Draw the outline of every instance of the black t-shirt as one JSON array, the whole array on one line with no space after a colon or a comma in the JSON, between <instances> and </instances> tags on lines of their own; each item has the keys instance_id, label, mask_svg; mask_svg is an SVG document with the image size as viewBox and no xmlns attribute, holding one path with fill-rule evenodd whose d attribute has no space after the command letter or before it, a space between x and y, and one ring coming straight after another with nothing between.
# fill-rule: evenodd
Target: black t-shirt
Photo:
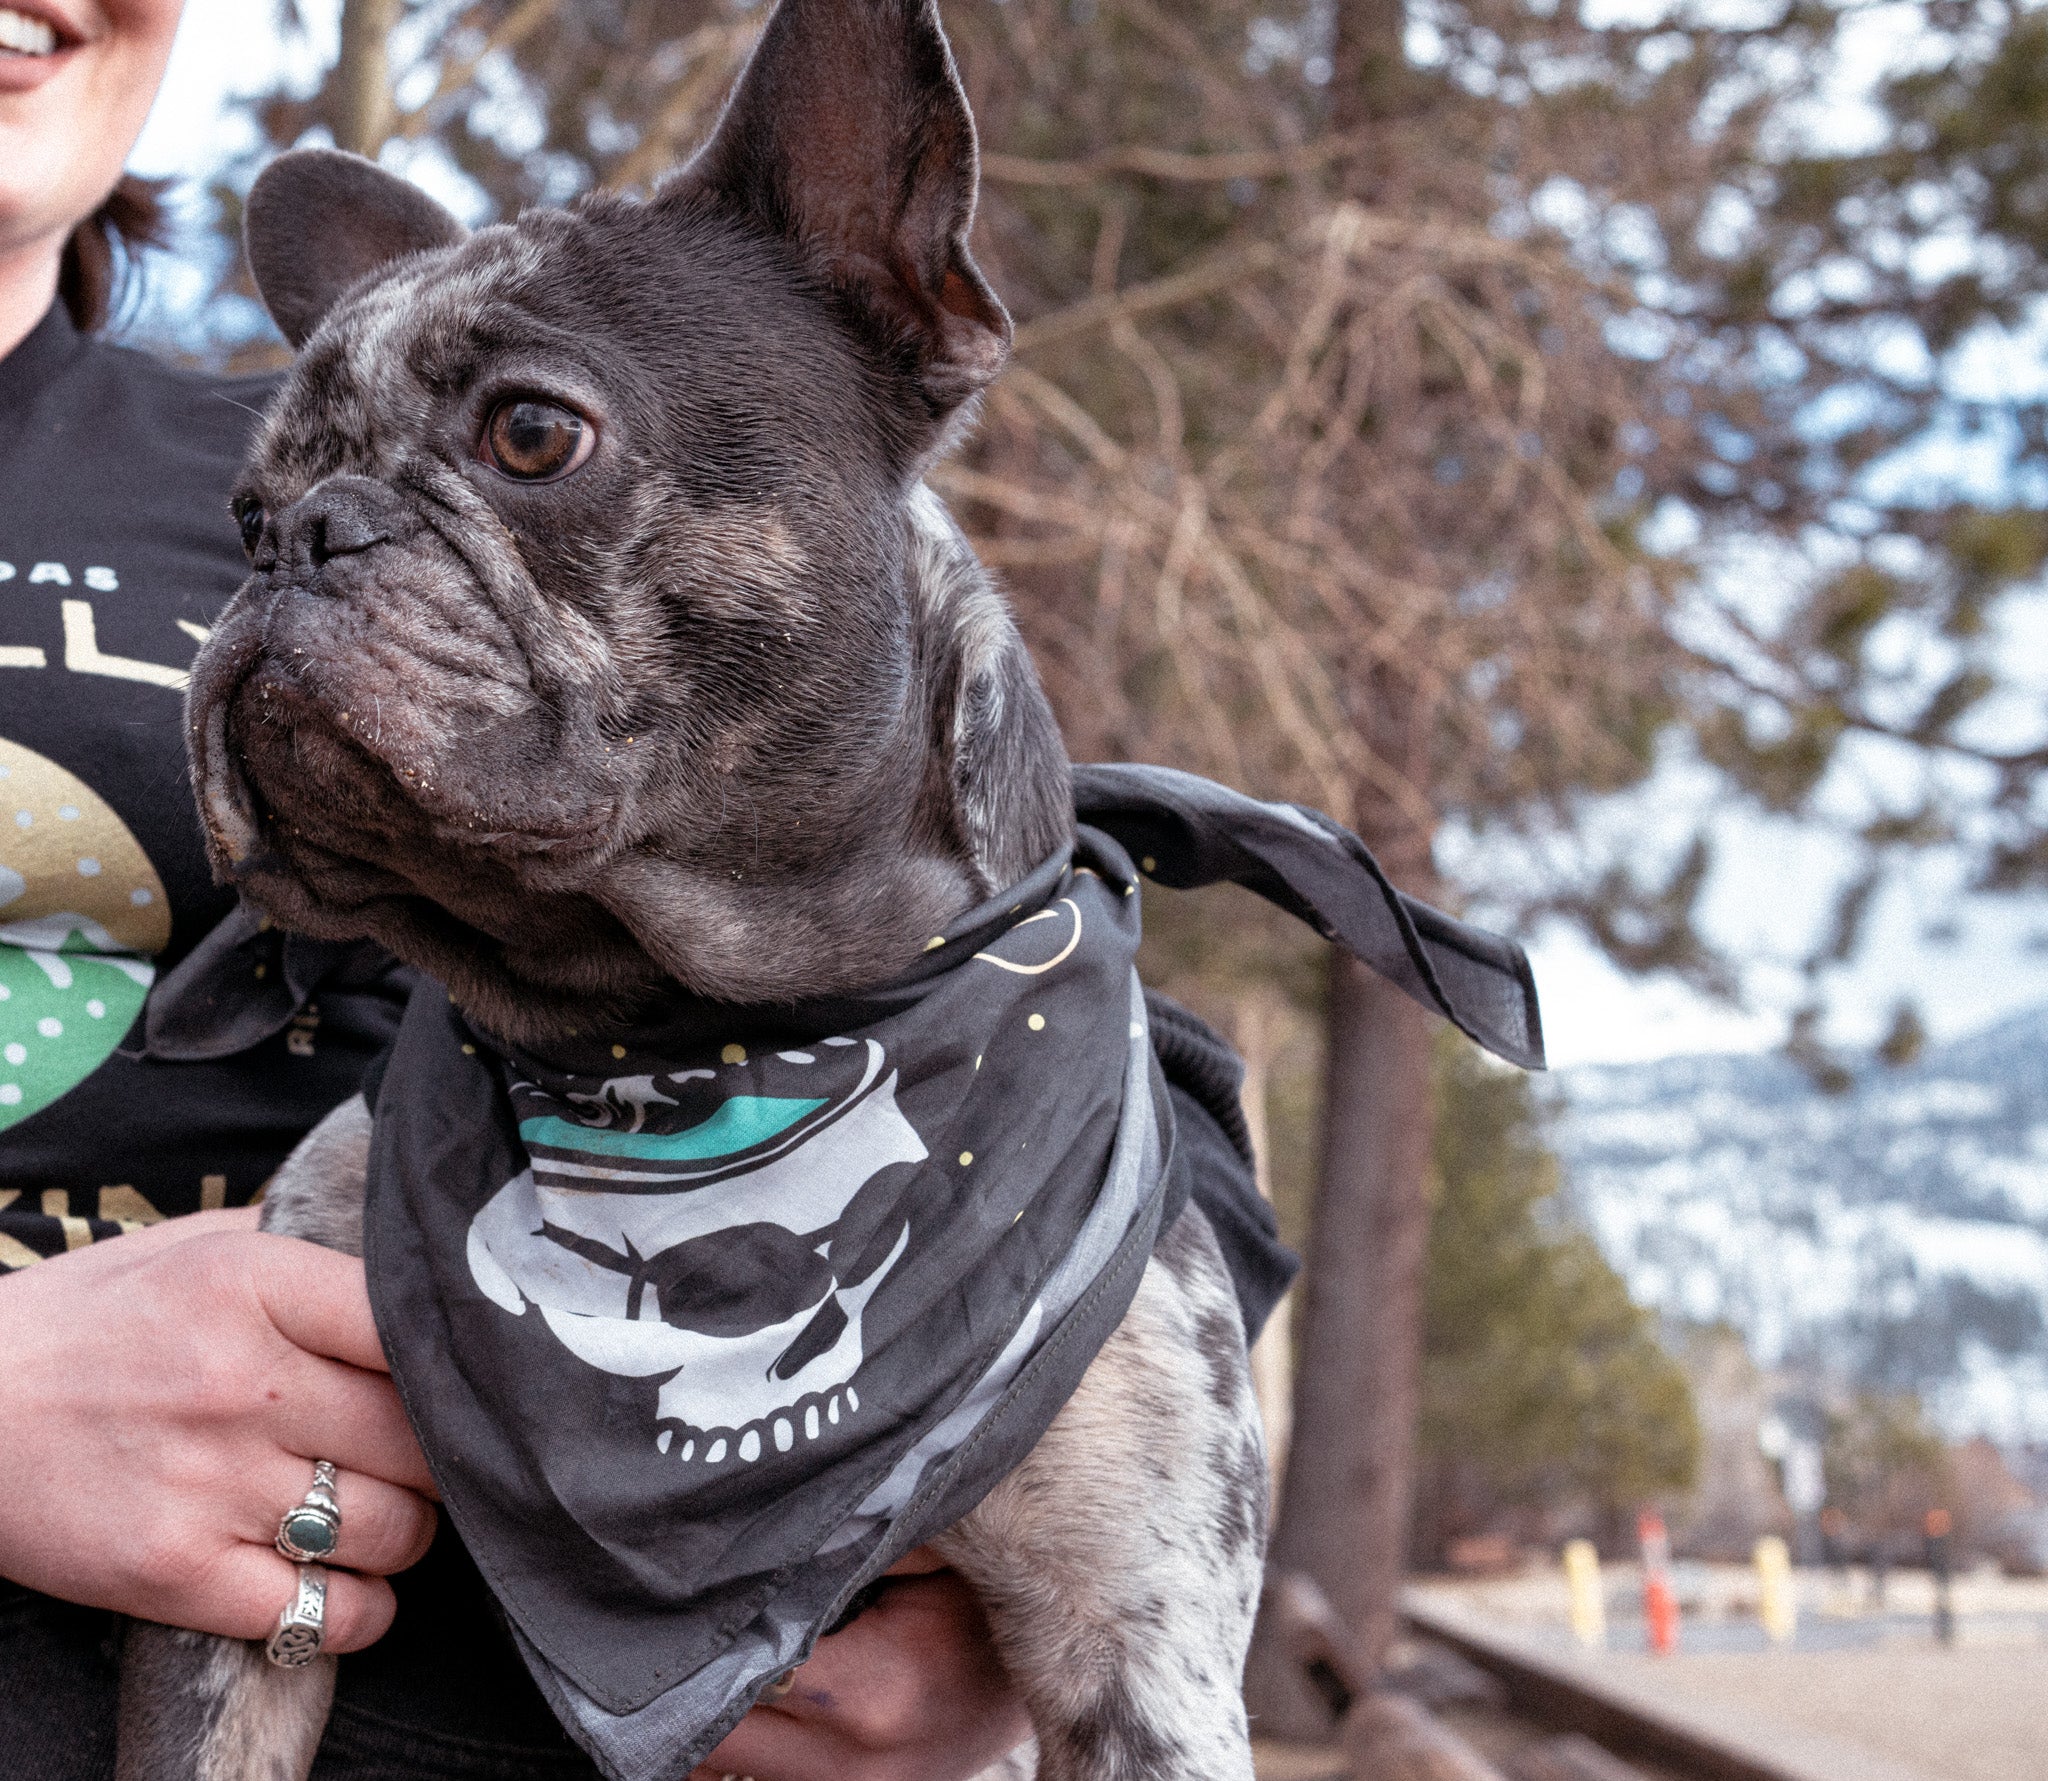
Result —
<instances>
[{"instance_id":1,"label":"black t-shirt","mask_svg":"<svg viewBox=\"0 0 2048 1781\"><path fill-rule=\"evenodd\" d=\"M209 872L187 775L182 690L197 644L247 571L225 497L271 384L200 376L78 334L59 304L0 365L0 1076L0 1266L13 1267L163 1216L248 1201L306 1130L355 1088L363 1068L395 1029L401 982L374 970L323 986L298 1016L258 1046L218 1061L167 1063L141 1057L140 1012L149 990L234 904Z\"/></svg>"}]
</instances>

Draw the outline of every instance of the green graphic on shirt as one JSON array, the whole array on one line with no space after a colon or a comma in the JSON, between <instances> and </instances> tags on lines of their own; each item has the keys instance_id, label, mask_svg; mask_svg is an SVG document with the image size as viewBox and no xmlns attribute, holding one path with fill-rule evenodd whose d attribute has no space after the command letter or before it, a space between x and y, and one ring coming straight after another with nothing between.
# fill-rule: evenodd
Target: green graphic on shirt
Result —
<instances>
[{"instance_id":1,"label":"green graphic on shirt","mask_svg":"<svg viewBox=\"0 0 2048 1781\"><path fill-rule=\"evenodd\" d=\"M141 1008L155 973L149 959L169 940L169 908L161 881L137 840L108 805L82 780L35 752L0 738L0 1131L43 1109L89 1076L113 1052Z\"/></svg>"}]
</instances>

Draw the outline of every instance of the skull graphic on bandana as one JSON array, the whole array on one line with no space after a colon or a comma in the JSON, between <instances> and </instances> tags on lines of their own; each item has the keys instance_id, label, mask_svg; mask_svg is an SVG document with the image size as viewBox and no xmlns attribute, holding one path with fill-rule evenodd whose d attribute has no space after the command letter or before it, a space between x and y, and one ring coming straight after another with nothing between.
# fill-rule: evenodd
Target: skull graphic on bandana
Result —
<instances>
[{"instance_id":1,"label":"skull graphic on bandana","mask_svg":"<svg viewBox=\"0 0 2048 1781\"><path fill-rule=\"evenodd\" d=\"M885 1167L922 1162L928 1151L896 1104L897 1077L874 1040L835 1040L754 1059L728 1046L723 1066L621 1076L560 1098L516 1080L510 1090L530 1166L505 1183L473 1218L466 1243L470 1274L483 1295L515 1316L534 1305L555 1337L583 1362L611 1374L643 1378L666 1374L656 1404L656 1445L686 1461L756 1460L769 1445L782 1452L857 1411L863 1311L910 1241L907 1222L891 1232L846 1219L859 1191Z\"/></svg>"}]
</instances>

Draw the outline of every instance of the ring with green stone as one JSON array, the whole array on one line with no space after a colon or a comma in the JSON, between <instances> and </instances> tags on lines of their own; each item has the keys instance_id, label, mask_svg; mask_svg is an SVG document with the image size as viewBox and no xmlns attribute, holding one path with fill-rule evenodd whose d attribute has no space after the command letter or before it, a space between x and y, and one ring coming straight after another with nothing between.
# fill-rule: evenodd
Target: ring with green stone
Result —
<instances>
[{"instance_id":1,"label":"ring with green stone","mask_svg":"<svg viewBox=\"0 0 2048 1781\"><path fill-rule=\"evenodd\" d=\"M275 1546L282 1555L300 1564L330 1559L338 1546L341 1517L336 1495L336 1473L333 1464L321 1459L314 1464L315 1479L305 1498L282 1516L275 1538Z\"/></svg>"}]
</instances>

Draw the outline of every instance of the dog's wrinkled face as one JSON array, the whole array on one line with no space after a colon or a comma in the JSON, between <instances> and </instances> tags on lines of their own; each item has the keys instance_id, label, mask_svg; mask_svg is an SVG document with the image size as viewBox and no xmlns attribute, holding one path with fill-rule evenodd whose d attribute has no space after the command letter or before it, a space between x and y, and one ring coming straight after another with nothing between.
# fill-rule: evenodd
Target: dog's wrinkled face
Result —
<instances>
[{"instance_id":1,"label":"dog's wrinkled face","mask_svg":"<svg viewBox=\"0 0 2048 1781\"><path fill-rule=\"evenodd\" d=\"M261 435L237 501L255 572L200 657L189 705L196 774L216 866L283 925L326 937L371 936L443 978L470 1011L511 1039L629 1014L668 983L732 1001L774 999L871 983L898 970L955 911L1048 852L1071 821L1057 737L1008 618L918 477L964 402L1001 366L1009 323L965 253L974 182L972 129L929 0L785 0L709 148L653 201L599 198L468 236L437 206L365 162L315 151L276 162L250 198L250 254L268 302L303 351Z\"/></svg>"}]
</instances>

